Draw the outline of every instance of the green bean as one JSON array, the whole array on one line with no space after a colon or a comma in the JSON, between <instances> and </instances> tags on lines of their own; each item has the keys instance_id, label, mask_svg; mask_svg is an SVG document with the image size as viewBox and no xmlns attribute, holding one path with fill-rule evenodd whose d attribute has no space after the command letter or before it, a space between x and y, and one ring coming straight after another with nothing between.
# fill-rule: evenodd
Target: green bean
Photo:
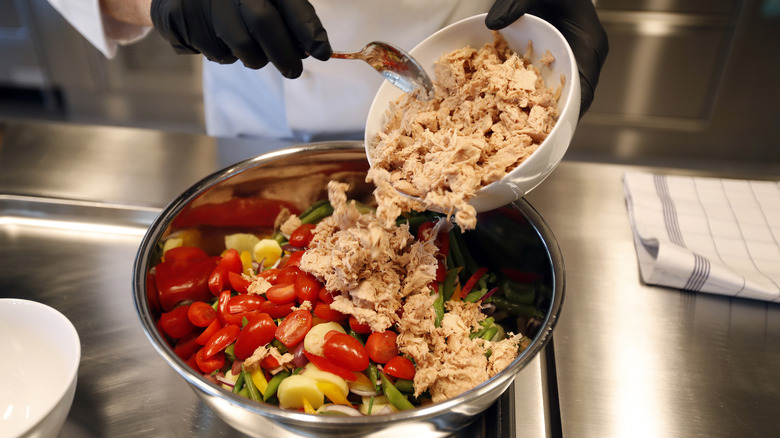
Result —
<instances>
[{"instance_id":1,"label":"green bean","mask_svg":"<svg viewBox=\"0 0 780 438\"><path fill-rule=\"evenodd\" d=\"M395 383L395 386L400 392L409 394L414 393L414 389L413 382L412 380L402 379L397 379Z\"/></svg>"},{"instance_id":2,"label":"green bean","mask_svg":"<svg viewBox=\"0 0 780 438\"><path fill-rule=\"evenodd\" d=\"M493 296L489 300L498 307L503 309L516 316L533 317L541 318L545 315L535 307L531 305L512 302L506 299L507 298Z\"/></svg>"},{"instance_id":3,"label":"green bean","mask_svg":"<svg viewBox=\"0 0 780 438\"><path fill-rule=\"evenodd\" d=\"M315 208L305 216L299 216L302 224L313 224L326 217L333 213L333 208L330 203L326 201L327 202Z\"/></svg>"},{"instance_id":4,"label":"green bean","mask_svg":"<svg viewBox=\"0 0 780 438\"><path fill-rule=\"evenodd\" d=\"M443 293L439 292L436 295L433 305L435 313L435 327L440 327L444 314L444 304Z\"/></svg>"},{"instance_id":5,"label":"green bean","mask_svg":"<svg viewBox=\"0 0 780 438\"><path fill-rule=\"evenodd\" d=\"M242 370L241 372L239 372L238 376L233 388L233 393L239 394L242 389L243 389L244 385L244 374Z\"/></svg>"},{"instance_id":6,"label":"green bean","mask_svg":"<svg viewBox=\"0 0 780 438\"><path fill-rule=\"evenodd\" d=\"M261 402L261 396L259 392L251 378L251 374L245 370L240 373L244 374L244 378L245 386L248 390L250 399L256 402Z\"/></svg>"},{"instance_id":7,"label":"green bean","mask_svg":"<svg viewBox=\"0 0 780 438\"><path fill-rule=\"evenodd\" d=\"M497 326L493 326L485 330L485 332L480 336L482 339L490 341L497 334L498 330Z\"/></svg>"},{"instance_id":8,"label":"green bean","mask_svg":"<svg viewBox=\"0 0 780 438\"><path fill-rule=\"evenodd\" d=\"M317 201L312 204L306 209L298 215L300 219L309 215L316 209L326 204L329 204L329 200L325 199L321 200Z\"/></svg>"},{"instance_id":9,"label":"green bean","mask_svg":"<svg viewBox=\"0 0 780 438\"><path fill-rule=\"evenodd\" d=\"M462 268L458 267L447 271L445 275L445 279L443 284L442 289L443 300L446 301L450 299L455 289L455 286L457 281L458 275Z\"/></svg>"},{"instance_id":10,"label":"green bean","mask_svg":"<svg viewBox=\"0 0 780 438\"><path fill-rule=\"evenodd\" d=\"M371 381L374 388L375 393L377 388L378 372L377 366L374 362L370 362L368 370L368 376Z\"/></svg>"},{"instance_id":11,"label":"green bean","mask_svg":"<svg viewBox=\"0 0 780 438\"><path fill-rule=\"evenodd\" d=\"M395 407L400 410L414 409L414 405L394 386L383 372L381 375L382 387L384 394L388 399L389 402Z\"/></svg>"},{"instance_id":12,"label":"green bean","mask_svg":"<svg viewBox=\"0 0 780 438\"><path fill-rule=\"evenodd\" d=\"M275 395L281 382L290 375L290 371L283 370L276 374L269 380L268 385L263 396L263 400L267 402L272 397Z\"/></svg>"}]
</instances>

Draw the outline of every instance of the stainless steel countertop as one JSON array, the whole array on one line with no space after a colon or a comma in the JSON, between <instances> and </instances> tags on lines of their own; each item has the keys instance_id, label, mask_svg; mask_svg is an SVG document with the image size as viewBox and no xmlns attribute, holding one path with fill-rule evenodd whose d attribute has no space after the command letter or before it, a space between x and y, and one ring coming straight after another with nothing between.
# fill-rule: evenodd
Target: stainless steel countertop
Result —
<instances>
[{"instance_id":1,"label":"stainless steel countertop","mask_svg":"<svg viewBox=\"0 0 780 438\"><path fill-rule=\"evenodd\" d=\"M542 357L519 375L512 392L501 400L511 405L517 436L630 437L686 436L697 437L768 436L780 429L775 407L780 406L780 376L773 367L780 362L780 305L642 285L622 193L622 174L632 166L566 161L527 198L556 233L567 266L567 288L562 317L555 331L551 361ZM59 309L74 322L82 338L83 354L76 399L61 437L92 436L239 436L201 404L183 381L158 358L142 332L131 304L130 283L132 261L144 230L159 209L200 178L228 164L285 144L237 140L215 140L208 137L123 128L11 122L0 125L0 296L36 299ZM772 168L715 163L678 164L653 171L778 179ZM498 434L478 424L464 436ZM729 174L710 172L728 168Z\"/></svg>"}]
</instances>

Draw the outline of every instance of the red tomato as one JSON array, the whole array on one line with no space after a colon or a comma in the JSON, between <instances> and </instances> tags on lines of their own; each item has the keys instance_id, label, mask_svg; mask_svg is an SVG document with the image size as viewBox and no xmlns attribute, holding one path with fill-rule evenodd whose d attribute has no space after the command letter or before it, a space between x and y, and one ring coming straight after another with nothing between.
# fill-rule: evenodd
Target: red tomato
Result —
<instances>
[{"instance_id":1,"label":"red tomato","mask_svg":"<svg viewBox=\"0 0 780 438\"><path fill-rule=\"evenodd\" d=\"M338 311L332 309L329 304L322 302L318 302L315 306L313 313L318 317L324 320L329 321L335 322L342 323L347 320L348 316Z\"/></svg>"},{"instance_id":2,"label":"red tomato","mask_svg":"<svg viewBox=\"0 0 780 438\"><path fill-rule=\"evenodd\" d=\"M195 326L190 321L188 317L189 305L183 305L175 308L169 312L162 313L160 317L161 326L165 333L172 338L177 339L182 338L191 333L195 330Z\"/></svg>"},{"instance_id":3,"label":"red tomato","mask_svg":"<svg viewBox=\"0 0 780 438\"><path fill-rule=\"evenodd\" d=\"M280 283L270 287L266 292L266 298L270 301L276 304L283 304L294 301L296 297L295 289L294 284L290 283Z\"/></svg>"},{"instance_id":4,"label":"red tomato","mask_svg":"<svg viewBox=\"0 0 780 438\"><path fill-rule=\"evenodd\" d=\"M284 267L299 267L301 258L302 258L305 252L306 251L294 251L296 252L292 252L285 263Z\"/></svg>"},{"instance_id":5,"label":"red tomato","mask_svg":"<svg viewBox=\"0 0 780 438\"><path fill-rule=\"evenodd\" d=\"M372 331L368 324L359 323L354 316L349 316L349 325L352 330L356 333L361 334L370 334Z\"/></svg>"},{"instance_id":6,"label":"red tomato","mask_svg":"<svg viewBox=\"0 0 780 438\"><path fill-rule=\"evenodd\" d=\"M438 258L437 263L437 267L435 277L435 281L438 282L444 282L446 278L446 268L442 260Z\"/></svg>"},{"instance_id":7,"label":"red tomato","mask_svg":"<svg viewBox=\"0 0 780 438\"><path fill-rule=\"evenodd\" d=\"M371 360L380 364L385 364L392 358L398 355L398 351L396 343L397 333L388 330L383 332L377 332L370 334L366 342L366 349Z\"/></svg>"},{"instance_id":8,"label":"red tomato","mask_svg":"<svg viewBox=\"0 0 780 438\"><path fill-rule=\"evenodd\" d=\"M311 273L302 272L295 281L295 293L300 303L307 301L313 302L317 300L319 291L323 286Z\"/></svg>"},{"instance_id":9,"label":"red tomato","mask_svg":"<svg viewBox=\"0 0 780 438\"><path fill-rule=\"evenodd\" d=\"M332 373L348 381L356 381L357 379L356 375L351 371L335 364L325 357L316 355L308 352L304 348L304 354L309 361L316 366L319 370Z\"/></svg>"},{"instance_id":10,"label":"red tomato","mask_svg":"<svg viewBox=\"0 0 780 438\"><path fill-rule=\"evenodd\" d=\"M425 240L429 238L430 229L431 231L436 223L431 221L427 221L419 225L417 231L416 236L417 240Z\"/></svg>"},{"instance_id":11,"label":"red tomato","mask_svg":"<svg viewBox=\"0 0 780 438\"><path fill-rule=\"evenodd\" d=\"M184 247L170 249L166 254L166 261L157 265L155 279L156 285L159 295L159 301L163 311L171 311L176 305L185 300L194 301L208 301L213 296L208 287L208 279L214 268L216 259L208 256L201 258L194 258L189 254L179 254L174 257L169 256L171 252ZM196 254L206 255L201 249Z\"/></svg>"},{"instance_id":12,"label":"red tomato","mask_svg":"<svg viewBox=\"0 0 780 438\"><path fill-rule=\"evenodd\" d=\"M387 361L382 370L387 374L398 379L413 380L416 372L413 362L408 358L399 355L394 357Z\"/></svg>"},{"instance_id":13,"label":"red tomato","mask_svg":"<svg viewBox=\"0 0 780 438\"><path fill-rule=\"evenodd\" d=\"M259 277L264 278L273 285L278 283L278 276L281 270L278 268L270 268L260 272L255 276Z\"/></svg>"},{"instance_id":14,"label":"red tomato","mask_svg":"<svg viewBox=\"0 0 780 438\"><path fill-rule=\"evenodd\" d=\"M260 312L267 313L274 319L283 318L289 315L296 303L293 301L283 304L276 304L269 301L265 301L261 307Z\"/></svg>"},{"instance_id":15,"label":"red tomato","mask_svg":"<svg viewBox=\"0 0 780 438\"><path fill-rule=\"evenodd\" d=\"M147 299L149 307L153 314L155 314L160 311L160 306L159 293L156 284L154 275L150 273L147 273L146 282L146 289Z\"/></svg>"},{"instance_id":16,"label":"red tomato","mask_svg":"<svg viewBox=\"0 0 780 438\"><path fill-rule=\"evenodd\" d=\"M266 300L258 295L253 295L245 294L233 296L229 299L222 314L222 319L228 324L235 324L240 326L244 319L259 313L262 306Z\"/></svg>"},{"instance_id":17,"label":"red tomato","mask_svg":"<svg viewBox=\"0 0 780 438\"><path fill-rule=\"evenodd\" d=\"M219 264L227 267L228 272L232 272L239 273L243 272L243 263L237 250L231 248L224 252Z\"/></svg>"},{"instance_id":18,"label":"red tomato","mask_svg":"<svg viewBox=\"0 0 780 438\"><path fill-rule=\"evenodd\" d=\"M200 345L205 345L208 341L216 332L222 328L222 324L220 323L219 319L215 319L209 326L205 328L203 332L196 338L196 342Z\"/></svg>"},{"instance_id":19,"label":"red tomato","mask_svg":"<svg viewBox=\"0 0 780 438\"><path fill-rule=\"evenodd\" d=\"M262 313L253 316L239 334L234 347L234 353L237 359L243 360L251 356L258 347L266 345L274 339L275 333L277 327L272 318L267 313Z\"/></svg>"},{"instance_id":20,"label":"red tomato","mask_svg":"<svg viewBox=\"0 0 780 438\"><path fill-rule=\"evenodd\" d=\"M223 291L229 289L228 272L227 267L223 265L217 265L213 270L210 275L208 279L208 285L209 289L214 296L218 296Z\"/></svg>"},{"instance_id":21,"label":"red tomato","mask_svg":"<svg viewBox=\"0 0 780 438\"><path fill-rule=\"evenodd\" d=\"M205 258L209 258L209 256L205 251L200 248L194 247L184 246L173 248L165 252L164 257L165 263L175 266L187 265L191 263Z\"/></svg>"},{"instance_id":22,"label":"red tomato","mask_svg":"<svg viewBox=\"0 0 780 438\"><path fill-rule=\"evenodd\" d=\"M196 342L196 339L199 333L191 333L191 334L177 341L176 345L174 347L174 353L183 360L187 360L191 357L200 349L201 345Z\"/></svg>"},{"instance_id":23,"label":"red tomato","mask_svg":"<svg viewBox=\"0 0 780 438\"><path fill-rule=\"evenodd\" d=\"M293 284L302 271L296 266L286 266L281 269L277 277L277 284Z\"/></svg>"},{"instance_id":24,"label":"red tomato","mask_svg":"<svg viewBox=\"0 0 780 438\"><path fill-rule=\"evenodd\" d=\"M201 372L205 374L209 374L217 370L222 368L225 364L225 357L224 352L220 351L210 357L204 357L204 351L206 347L202 347L195 355L195 360L197 365Z\"/></svg>"},{"instance_id":25,"label":"red tomato","mask_svg":"<svg viewBox=\"0 0 780 438\"><path fill-rule=\"evenodd\" d=\"M236 340L241 329L238 325L230 324L218 330L209 340L203 348L203 358L209 358L218 352L223 350Z\"/></svg>"},{"instance_id":26,"label":"red tomato","mask_svg":"<svg viewBox=\"0 0 780 438\"><path fill-rule=\"evenodd\" d=\"M187 315L191 323L198 327L206 327L212 323L217 317L217 312L212 306L204 302L194 302L189 307Z\"/></svg>"},{"instance_id":27,"label":"red tomato","mask_svg":"<svg viewBox=\"0 0 780 438\"><path fill-rule=\"evenodd\" d=\"M228 275L228 280L232 289L240 294L248 294L248 288L252 281L244 277L241 273L229 272Z\"/></svg>"},{"instance_id":28,"label":"red tomato","mask_svg":"<svg viewBox=\"0 0 780 438\"><path fill-rule=\"evenodd\" d=\"M324 287L323 287L319 290L318 295L318 299L319 301L327 304L331 304L334 300L334 298L332 294Z\"/></svg>"},{"instance_id":29,"label":"red tomato","mask_svg":"<svg viewBox=\"0 0 780 438\"><path fill-rule=\"evenodd\" d=\"M328 337L323 346L323 352L325 357L335 364L352 371L362 371L369 367L369 357L365 347L356 339L348 334L336 333L335 335Z\"/></svg>"},{"instance_id":30,"label":"red tomato","mask_svg":"<svg viewBox=\"0 0 780 438\"><path fill-rule=\"evenodd\" d=\"M311 329L312 323L312 314L306 310L298 310L289 314L278 327L275 333L275 337L287 347L290 348L294 346L302 340L306 334Z\"/></svg>"},{"instance_id":31,"label":"red tomato","mask_svg":"<svg viewBox=\"0 0 780 438\"><path fill-rule=\"evenodd\" d=\"M313 224L302 224L290 235L289 242L293 246L301 248L307 247L311 241L313 237L313 230L316 226Z\"/></svg>"},{"instance_id":32,"label":"red tomato","mask_svg":"<svg viewBox=\"0 0 780 438\"><path fill-rule=\"evenodd\" d=\"M226 322L224 316L229 313L227 309L228 303L232 295L230 290L225 290L220 293L218 300L218 305L217 309L218 313L218 318L223 326Z\"/></svg>"},{"instance_id":33,"label":"red tomato","mask_svg":"<svg viewBox=\"0 0 780 438\"><path fill-rule=\"evenodd\" d=\"M280 366L280 364L278 360L272 356L269 355L262 359L260 363L261 367L265 370L272 370Z\"/></svg>"}]
</instances>

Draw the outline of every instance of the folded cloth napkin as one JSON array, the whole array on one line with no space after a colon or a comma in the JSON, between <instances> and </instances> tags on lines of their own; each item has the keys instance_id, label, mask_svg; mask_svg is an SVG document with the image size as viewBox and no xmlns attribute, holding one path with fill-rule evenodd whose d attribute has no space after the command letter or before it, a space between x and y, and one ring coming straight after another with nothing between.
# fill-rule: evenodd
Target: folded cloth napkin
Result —
<instances>
[{"instance_id":1,"label":"folded cloth napkin","mask_svg":"<svg viewBox=\"0 0 780 438\"><path fill-rule=\"evenodd\" d=\"M624 191L642 278L646 283L694 291L707 292L753 299L780 302L780 182L663 175L640 172L627 172L624 176Z\"/></svg>"}]
</instances>

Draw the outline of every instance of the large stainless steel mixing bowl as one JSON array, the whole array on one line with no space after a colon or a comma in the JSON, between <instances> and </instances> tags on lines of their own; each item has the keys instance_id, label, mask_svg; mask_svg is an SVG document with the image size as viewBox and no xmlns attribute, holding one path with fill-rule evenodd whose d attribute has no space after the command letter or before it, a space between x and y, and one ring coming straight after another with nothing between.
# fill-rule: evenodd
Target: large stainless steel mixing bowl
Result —
<instances>
[{"instance_id":1,"label":"large stainless steel mixing bowl","mask_svg":"<svg viewBox=\"0 0 780 438\"><path fill-rule=\"evenodd\" d=\"M354 199L370 200L373 187L365 183L364 179L368 166L363 146L361 142L329 142L299 146L274 152L241 162L204 178L170 203L156 219L143 239L135 261L133 284L135 305L146 335L164 360L187 381L197 395L224 421L246 434L261 437L279 437L292 435L353 437L444 436L468 426L508 388L518 372L536 356L549 340L560 313L564 292L564 266L559 247L552 233L538 213L524 199L498 210L480 214L478 228L466 234L468 244L481 262L495 270L508 267L541 272L548 292L534 303L542 316L532 319L521 319L519 330L532 339L531 343L507 369L477 387L445 402L383 416L361 417L341 417L312 415L252 402L214 385L179 359L156 328L155 317L147 302L147 271L158 262L158 245L173 229L175 220L182 211L196 205L222 202L237 197L257 197L289 200L301 208L325 197L326 183L332 179L349 182L352 188L348 195Z\"/></svg>"}]
</instances>

